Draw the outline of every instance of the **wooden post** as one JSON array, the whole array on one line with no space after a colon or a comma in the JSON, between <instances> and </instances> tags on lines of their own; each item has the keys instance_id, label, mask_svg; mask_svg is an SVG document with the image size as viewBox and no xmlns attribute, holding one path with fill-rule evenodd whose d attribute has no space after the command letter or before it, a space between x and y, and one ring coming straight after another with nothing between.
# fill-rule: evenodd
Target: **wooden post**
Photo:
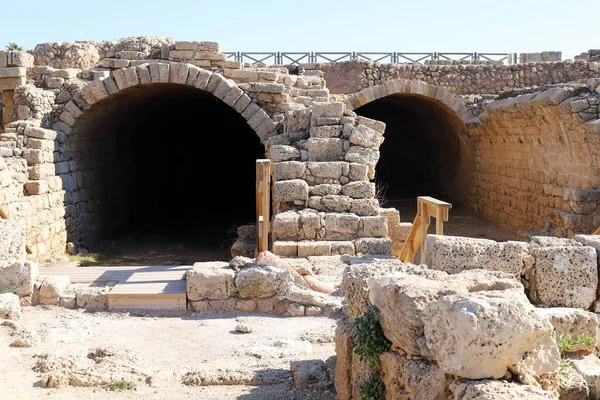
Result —
<instances>
[{"instance_id":1,"label":"wooden post","mask_svg":"<svg viewBox=\"0 0 600 400\"><path fill-rule=\"evenodd\" d=\"M268 243L270 228L270 203L271 181L271 161L267 159L260 159L256 161L256 204L257 238L257 253L268 250Z\"/></svg>"}]
</instances>

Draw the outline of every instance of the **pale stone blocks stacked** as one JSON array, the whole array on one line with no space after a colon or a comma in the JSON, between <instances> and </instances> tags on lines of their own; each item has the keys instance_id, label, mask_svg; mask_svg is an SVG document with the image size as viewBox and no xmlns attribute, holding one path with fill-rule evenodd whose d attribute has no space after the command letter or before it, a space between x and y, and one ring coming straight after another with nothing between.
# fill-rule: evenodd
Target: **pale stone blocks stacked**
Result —
<instances>
[{"instance_id":1,"label":"pale stone blocks stacked","mask_svg":"<svg viewBox=\"0 0 600 400\"><path fill-rule=\"evenodd\" d=\"M169 51L168 60L179 61L184 61L196 66L205 68L216 67L224 67L228 57L225 54L219 53L219 47L218 43L212 42L199 42L177 41L176 40L174 49ZM233 64L226 64L229 68L233 67Z\"/></svg>"}]
</instances>

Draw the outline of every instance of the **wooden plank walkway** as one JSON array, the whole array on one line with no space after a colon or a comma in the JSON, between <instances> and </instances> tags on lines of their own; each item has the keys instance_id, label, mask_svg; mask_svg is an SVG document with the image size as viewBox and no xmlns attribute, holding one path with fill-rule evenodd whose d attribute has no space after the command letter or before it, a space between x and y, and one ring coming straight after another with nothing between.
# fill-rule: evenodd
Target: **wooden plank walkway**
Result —
<instances>
[{"instance_id":1,"label":"wooden plank walkway","mask_svg":"<svg viewBox=\"0 0 600 400\"><path fill-rule=\"evenodd\" d=\"M46 275L66 275L70 277L72 283L78 283L89 284L97 286L109 284L114 284L108 295L109 309L161 309L186 310L186 288L185 273L192 266L129 266L95 267L46 267L40 268L40 273Z\"/></svg>"}]
</instances>

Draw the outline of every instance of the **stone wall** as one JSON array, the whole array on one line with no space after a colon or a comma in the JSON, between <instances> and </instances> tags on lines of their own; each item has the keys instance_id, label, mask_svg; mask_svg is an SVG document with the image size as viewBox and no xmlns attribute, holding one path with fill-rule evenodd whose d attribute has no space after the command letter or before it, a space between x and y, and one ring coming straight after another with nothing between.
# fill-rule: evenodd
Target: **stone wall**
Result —
<instances>
[{"instance_id":1,"label":"stone wall","mask_svg":"<svg viewBox=\"0 0 600 400\"><path fill-rule=\"evenodd\" d=\"M389 79L405 79L422 81L428 84L446 88L455 95L469 95L498 94L502 92L518 88L564 83L585 79L600 77L599 63L580 60L573 61L541 62L508 65L490 64L427 65L405 64L381 64L370 61L354 61L323 64L308 64L302 66L307 70L316 70L322 73L332 94L352 94L368 87L382 84Z\"/></svg>"},{"instance_id":2,"label":"stone wall","mask_svg":"<svg viewBox=\"0 0 600 400\"><path fill-rule=\"evenodd\" d=\"M571 236L576 233L591 233L600 222L597 216L597 198L594 191L600 183L597 172L600 161L597 150L600 145L598 133L600 128L598 110L600 97L593 83L587 86L556 88L541 92L511 97L490 103L483 114L469 124L469 135L477 150L477 159L473 184L469 190L470 203L482 216L514 229L529 230L547 230L559 236Z\"/></svg>"}]
</instances>

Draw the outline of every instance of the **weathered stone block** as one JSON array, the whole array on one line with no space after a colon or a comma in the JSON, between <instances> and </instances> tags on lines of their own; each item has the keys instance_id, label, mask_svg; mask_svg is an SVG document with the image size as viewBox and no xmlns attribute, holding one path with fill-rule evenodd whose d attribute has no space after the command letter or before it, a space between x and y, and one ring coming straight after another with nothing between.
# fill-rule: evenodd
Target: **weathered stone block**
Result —
<instances>
[{"instance_id":1,"label":"weathered stone block","mask_svg":"<svg viewBox=\"0 0 600 400\"><path fill-rule=\"evenodd\" d=\"M315 126L310 129L310 137L317 138L340 138L342 130L342 125L331 125L329 126Z\"/></svg>"},{"instance_id":2,"label":"weathered stone block","mask_svg":"<svg viewBox=\"0 0 600 400\"><path fill-rule=\"evenodd\" d=\"M187 293L187 297L190 301L207 300L220 300L235 296L236 292L236 288L234 282L235 273L226 262L200 262L194 264L192 269L187 271L186 275Z\"/></svg>"},{"instance_id":3,"label":"weathered stone block","mask_svg":"<svg viewBox=\"0 0 600 400\"><path fill-rule=\"evenodd\" d=\"M328 241L308 241L304 241L298 242L298 257L305 258L311 256L326 256L331 255L332 242Z\"/></svg>"},{"instance_id":4,"label":"weathered stone block","mask_svg":"<svg viewBox=\"0 0 600 400\"><path fill-rule=\"evenodd\" d=\"M342 186L337 184L322 184L310 187L310 196L320 196L337 195L341 192Z\"/></svg>"},{"instance_id":5,"label":"weathered stone block","mask_svg":"<svg viewBox=\"0 0 600 400\"><path fill-rule=\"evenodd\" d=\"M391 238L360 238L355 241L355 247L356 253L367 254L390 255L392 254L391 247L392 247Z\"/></svg>"},{"instance_id":6,"label":"weathered stone block","mask_svg":"<svg viewBox=\"0 0 600 400\"><path fill-rule=\"evenodd\" d=\"M272 230L273 238L274 240L295 241L299 240L300 222L300 216L297 212L291 211L288 211L276 214L273 218Z\"/></svg>"},{"instance_id":7,"label":"weathered stone block","mask_svg":"<svg viewBox=\"0 0 600 400\"><path fill-rule=\"evenodd\" d=\"M580 335L584 335L593 338L593 342L587 344L583 343L575 346L566 352L571 352L588 351L593 352L598 344L599 325L596 314L579 309L573 308L553 307L551 308L538 308L537 312L549 319L554 328L557 339L563 334L570 334L574 337Z\"/></svg>"},{"instance_id":8,"label":"weathered stone block","mask_svg":"<svg viewBox=\"0 0 600 400\"><path fill-rule=\"evenodd\" d=\"M309 161L307 164L308 171L310 175L315 177L322 178L340 179L341 176L348 174L349 167L347 162L330 161L320 162Z\"/></svg>"},{"instance_id":9,"label":"weathered stone block","mask_svg":"<svg viewBox=\"0 0 600 400\"><path fill-rule=\"evenodd\" d=\"M350 236L355 235L358 233L360 218L354 214L336 213L330 213L325 215L324 219L325 221L325 228L328 236L332 236L332 233L336 233Z\"/></svg>"},{"instance_id":10,"label":"weathered stone block","mask_svg":"<svg viewBox=\"0 0 600 400\"><path fill-rule=\"evenodd\" d=\"M38 304L54 305L58 305L60 298L62 297L70 283L69 277L65 275L51 275L43 277L40 275L41 283L38 296Z\"/></svg>"},{"instance_id":11,"label":"weathered stone block","mask_svg":"<svg viewBox=\"0 0 600 400\"><path fill-rule=\"evenodd\" d=\"M332 103L314 102L312 105L311 126L316 126L318 118L326 117L327 118L335 118L342 119L345 108L345 104L340 102L336 103Z\"/></svg>"},{"instance_id":12,"label":"weathered stone block","mask_svg":"<svg viewBox=\"0 0 600 400\"><path fill-rule=\"evenodd\" d=\"M33 292L33 288L39 274L39 266L31 261L19 260L17 260L0 262L0 292L5 291L13 291L20 297L24 297L31 296Z\"/></svg>"},{"instance_id":13,"label":"weathered stone block","mask_svg":"<svg viewBox=\"0 0 600 400\"><path fill-rule=\"evenodd\" d=\"M379 148L384 141L384 137L378 132L372 129L365 126L357 126L353 128L349 138L350 143L360 146L368 148Z\"/></svg>"},{"instance_id":14,"label":"weathered stone block","mask_svg":"<svg viewBox=\"0 0 600 400\"><path fill-rule=\"evenodd\" d=\"M344 154L344 140L336 138L309 138L304 144L305 149L308 151L308 161L332 161L341 159Z\"/></svg>"},{"instance_id":15,"label":"weathered stone block","mask_svg":"<svg viewBox=\"0 0 600 400\"><path fill-rule=\"evenodd\" d=\"M583 378L587 384L590 396L589 399L596 399L600 398L600 360L595 353L587 356L577 355L569 355L568 359L572 362L575 369Z\"/></svg>"},{"instance_id":16,"label":"weathered stone block","mask_svg":"<svg viewBox=\"0 0 600 400\"><path fill-rule=\"evenodd\" d=\"M347 184L342 187L342 192L343 194L356 199L367 198L374 198L376 191L375 183L371 182L357 181L359 182L351 182Z\"/></svg>"},{"instance_id":17,"label":"weathered stone block","mask_svg":"<svg viewBox=\"0 0 600 400\"><path fill-rule=\"evenodd\" d=\"M323 360L300 360L298 361L291 361L290 366L294 382L296 388L301 390L322 389L320 390L327 389L331 384L327 370L327 366Z\"/></svg>"},{"instance_id":18,"label":"weathered stone block","mask_svg":"<svg viewBox=\"0 0 600 400\"><path fill-rule=\"evenodd\" d=\"M360 218L359 236L364 237L378 238L380 237L384 238L388 236L388 226L386 217L382 216L366 216Z\"/></svg>"},{"instance_id":19,"label":"weathered stone block","mask_svg":"<svg viewBox=\"0 0 600 400\"><path fill-rule=\"evenodd\" d=\"M334 338L335 344L336 360L335 375L333 379L337 395L337 400L352 400L352 388L351 384L353 351L354 349L354 343L352 339L353 324L352 323L341 321L337 326Z\"/></svg>"},{"instance_id":20,"label":"weathered stone block","mask_svg":"<svg viewBox=\"0 0 600 400\"><path fill-rule=\"evenodd\" d=\"M271 160L275 163L280 162L292 160L300 160L300 151L296 148L292 146L284 145L274 145L269 148L269 152Z\"/></svg>"},{"instance_id":21,"label":"weathered stone block","mask_svg":"<svg viewBox=\"0 0 600 400\"><path fill-rule=\"evenodd\" d=\"M410 355L421 355L421 349L417 341L424 335L424 321L422 315L428 305L441 297L456 294L468 294L467 290L462 284L436 281L417 276L401 274L399 275L370 278L368 282L370 303L377 307L380 313L380 320L385 336L392 342L393 348L402 350Z\"/></svg>"},{"instance_id":22,"label":"weathered stone block","mask_svg":"<svg viewBox=\"0 0 600 400\"><path fill-rule=\"evenodd\" d=\"M348 150L345 155L345 161L360 163L367 166L374 168L379 160L380 154L378 150L371 148L367 148L359 146L351 146Z\"/></svg>"},{"instance_id":23,"label":"weathered stone block","mask_svg":"<svg viewBox=\"0 0 600 400\"><path fill-rule=\"evenodd\" d=\"M292 180L280 181L274 184L274 195L275 201L280 202L296 201L297 200L305 201L308 199L309 191L309 185L303 180L297 179Z\"/></svg>"},{"instance_id":24,"label":"weathered stone block","mask_svg":"<svg viewBox=\"0 0 600 400\"><path fill-rule=\"evenodd\" d=\"M25 256L25 243L23 235L23 230L20 224L13 220L6 220L0 219L0 261L9 259L22 258ZM2 287L0 282L0 289Z\"/></svg>"},{"instance_id":25,"label":"weathered stone block","mask_svg":"<svg viewBox=\"0 0 600 400\"><path fill-rule=\"evenodd\" d=\"M528 254L528 244L521 242L496 242L492 240L438 235L428 235L426 240L424 258L423 263L432 269L444 271L451 274L470 269L482 269L506 272L518 276L522 274L524 268L522 258Z\"/></svg>"},{"instance_id":26,"label":"weathered stone block","mask_svg":"<svg viewBox=\"0 0 600 400\"><path fill-rule=\"evenodd\" d=\"M305 174L306 164L302 162L296 161L287 161L283 162L277 162L273 164L273 171L275 180L279 181L286 180L303 179ZM299 157L299 151L298 154Z\"/></svg>"},{"instance_id":27,"label":"weathered stone block","mask_svg":"<svg viewBox=\"0 0 600 400\"><path fill-rule=\"evenodd\" d=\"M596 298L598 283L598 277L597 256L594 248L586 246L557 247L535 248L530 251L535 260L532 275L529 279L530 287L530 298L538 304L551 307L569 307L589 309Z\"/></svg>"},{"instance_id":28,"label":"weathered stone block","mask_svg":"<svg viewBox=\"0 0 600 400\"><path fill-rule=\"evenodd\" d=\"M235 278L235 285L238 291L239 297L244 298L263 298L270 297L276 294L283 283L292 281L290 273L280 268L270 266L258 265L253 265L245 268L238 273Z\"/></svg>"},{"instance_id":29,"label":"weathered stone block","mask_svg":"<svg viewBox=\"0 0 600 400\"><path fill-rule=\"evenodd\" d=\"M384 122L372 119L362 116L358 116L357 119L357 125L360 126L364 126L369 128L373 130L382 135L384 134L386 125Z\"/></svg>"},{"instance_id":30,"label":"weathered stone block","mask_svg":"<svg viewBox=\"0 0 600 400\"><path fill-rule=\"evenodd\" d=\"M297 242L293 241L274 241L272 247L273 253L281 257L297 257L298 253L298 247Z\"/></svg>"},{"instance_id":31,"label":"weathered stone block","mask_svg":"<svg viewBox=\"0 0 600 400\"><path fill-rule=\"evenodd\" d=\"M397 353L391 352L386 352L380 356L382 365L383 379L385 386L386 396L386 400L402 400L406 399L415 400L447 400L449 393L449 386L452 381L437 365L430 363L425 360L411 360Z\"/></svg>"},{"instance_id":32,"label":"weathered stone block","mask_svg":"<svg viewBox=\"0 0 600 400\"><path fill-rule=\"evenodd\" d=\"M466 380L457 380L450 387L453 394L452 400L520 400L524 399L531 400L558 400L557 395L550 391L543 390L534 386L505 381L481 380L472 381Z\"/></svg>"},{"instance_id":33,"label":"weathered stone block","mask_svg":"<svg viewBox=\"0 0 600 400\"><path fill-rule=\"evenodd\" d=\"M470 379L501 378L509 371L531 379L556 370L560 363L560 355L553 333L553 327L549 320L539 314L520 290L506 290L504 291L489 291L466 294L446 295L427 305L423 311L424 330L427 347L442 370L446 373Z\"/></svg>"}]
</instances>

